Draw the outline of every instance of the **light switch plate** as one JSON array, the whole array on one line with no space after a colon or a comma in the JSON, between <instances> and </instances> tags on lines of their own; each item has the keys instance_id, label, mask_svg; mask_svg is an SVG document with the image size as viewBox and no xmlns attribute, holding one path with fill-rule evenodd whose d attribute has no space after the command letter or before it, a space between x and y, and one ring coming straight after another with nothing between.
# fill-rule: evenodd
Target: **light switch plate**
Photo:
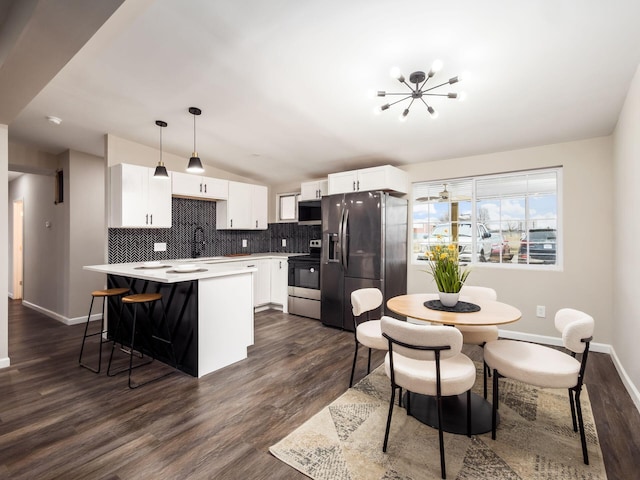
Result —
<instances>
[{"instance_id":1,"label":"light switch plate","mask_svg":"<svg viewBox=\"0 0 640 480\"><path fill-rule=\"evenodd\" d=\"M286 239L282 239L282 244L281 242L282 247L286 247L287 241Z\"/></svg>"},{"instance_id":2,"label":"light switch plate","mask_svg":"<svg viewBox=\"0 0 640 480\"><path fill-rule=\"evenodd\" d=\"M249 245L248 244L247 239L242 239L242 247L245 248Z\"/></svg>"},{"instance_id":3,"label":"light switch plate","mask_svg":"<svg viewBox=\"0 0 640 480\"><path fill-rule=\"evenodd\" d=\"M154 243L154 251L157 252L162 252L166 251L167 247L167 246L166 242L157 242L159 243Z\"/></svg>"}]
</instances>

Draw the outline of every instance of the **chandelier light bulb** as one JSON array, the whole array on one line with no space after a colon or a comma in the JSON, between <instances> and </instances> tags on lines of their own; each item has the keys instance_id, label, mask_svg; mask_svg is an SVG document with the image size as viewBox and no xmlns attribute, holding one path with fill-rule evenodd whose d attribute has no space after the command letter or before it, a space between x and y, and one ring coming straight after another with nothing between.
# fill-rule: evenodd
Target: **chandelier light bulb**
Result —
<instances>
[{"instance_id":1,"label":"chandelier light bulb","mask_svg":"<svg viewBox=\"0 0 640 480\"><path fill-rule=\"evenodd\" d=\"M438 116L438 112L433 109L434 108L430 106L429 105L428 110L430 114L432 119L436 119Z\"/></svg>"},{"instance_id":2,"label":"chandelier light bulb","mask_svg":"<svg viewBox=\"0 0 640 480\"><path fill-rule=\"evenodd\" d=\"M401 122L405 122L409 113L409 109L408 108L404 110L400 116L399 119Z\"/></svg>"},{"instance_id":3,"label":"chandelier light bulb","mask_svg":"<svg viewBox=\"0 0 640 480\"><path fill-rule=\"evenodd\" d=\"M431 77L436 73L441 70L443 66L443 62L441 60L437 59L432 63L428 76Z\"/></svg>"},{"instance_id":4,"label":"chandelier light bulb","mask_svg":"<svg viewBox=\"0 0 640 480\"><path fill-rule=\"evenodd\" d=\"M391 68L390 72L390 76L395 79L397 79L402 75L400 71L399 67L395 66Z\"/></svg>"}]
</instances>

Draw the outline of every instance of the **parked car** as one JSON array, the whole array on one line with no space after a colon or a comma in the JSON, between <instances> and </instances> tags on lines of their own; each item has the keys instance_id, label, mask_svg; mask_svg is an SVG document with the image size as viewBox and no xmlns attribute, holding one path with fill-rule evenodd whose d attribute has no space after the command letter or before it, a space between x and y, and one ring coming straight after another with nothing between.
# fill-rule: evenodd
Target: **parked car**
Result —
<instances>
[{"instance_id":1,"label":"parked car","mask_svg":"<svg viewBox=\"0 0 640 480\"><path fill-rule=\"evenodd\" d=\"M518 257L518 263L541 264L556 264L556 229L548 229L531 229L525 237L521 241Z\"/></svg>"},{"instance_id":2,"label":"parked car","mask_svg":"<svg viewBox=\"0 0 640 480\"><path fill-rule=\"evenodd\" d=\"M428 259L428 254L431 245L435 245L441 243L451 243L451 223L443 223L437 225L431 233L420 243L421 249L426 254L417 256L419 260L424 259ZM462 262L470 262L472 258L472 224L469 222L460 222L458 225L458 240L459 260ZM491 234L484 224L478 223L476 234L476 247L477 261L486 262L489 258L491 250Z\"/></svg>"},{"instance_id":3,"label":"parked car","mask_svg":"<svg viewBox=\"0 0 640 480\"><path fill-rule=\"evenodd\" d=\"M489 261L494 262L505 262L510 261L513 257L509 243L504 237L501 233L491 233L491 251Z\"/></svg>"}]
</instances>

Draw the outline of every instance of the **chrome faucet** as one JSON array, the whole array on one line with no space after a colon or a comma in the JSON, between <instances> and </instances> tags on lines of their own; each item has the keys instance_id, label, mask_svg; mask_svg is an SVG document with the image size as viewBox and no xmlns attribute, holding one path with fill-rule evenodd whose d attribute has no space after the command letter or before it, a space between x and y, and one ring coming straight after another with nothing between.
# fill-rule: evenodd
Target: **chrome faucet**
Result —
<instances>
[{"instance_id":1,"label":"chrome faucet","mask_svg":"<svg viewBox=\"0 0 640 480\"><path fill-rule=\"evenodd\" d=\"M204 252L204 248L206 243L205 240L205 236L204 229L200 226L196 226L194 230L193 236L192 249L192 259L201 256ZM198 232L200 232L200 239L198 239Z\"/></svg>"}]
</instances>

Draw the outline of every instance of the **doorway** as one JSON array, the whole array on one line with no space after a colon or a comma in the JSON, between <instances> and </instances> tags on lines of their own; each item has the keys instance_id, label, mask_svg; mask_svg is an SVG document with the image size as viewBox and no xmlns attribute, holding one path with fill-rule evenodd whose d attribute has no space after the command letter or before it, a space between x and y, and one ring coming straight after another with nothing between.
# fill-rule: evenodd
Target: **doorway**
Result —
<instances>
[{"instance_id":1,"label":"doorway","mask_svg":"<svg viewBox=\"0 0 640 480\"><path fill-rule=\"evenodd\" d=\"M23 237L23 217L24 211L23 204L23 200L15 200L13 203L13 299L17 300L23 298Z\"/></svg>"}]
</instances>

